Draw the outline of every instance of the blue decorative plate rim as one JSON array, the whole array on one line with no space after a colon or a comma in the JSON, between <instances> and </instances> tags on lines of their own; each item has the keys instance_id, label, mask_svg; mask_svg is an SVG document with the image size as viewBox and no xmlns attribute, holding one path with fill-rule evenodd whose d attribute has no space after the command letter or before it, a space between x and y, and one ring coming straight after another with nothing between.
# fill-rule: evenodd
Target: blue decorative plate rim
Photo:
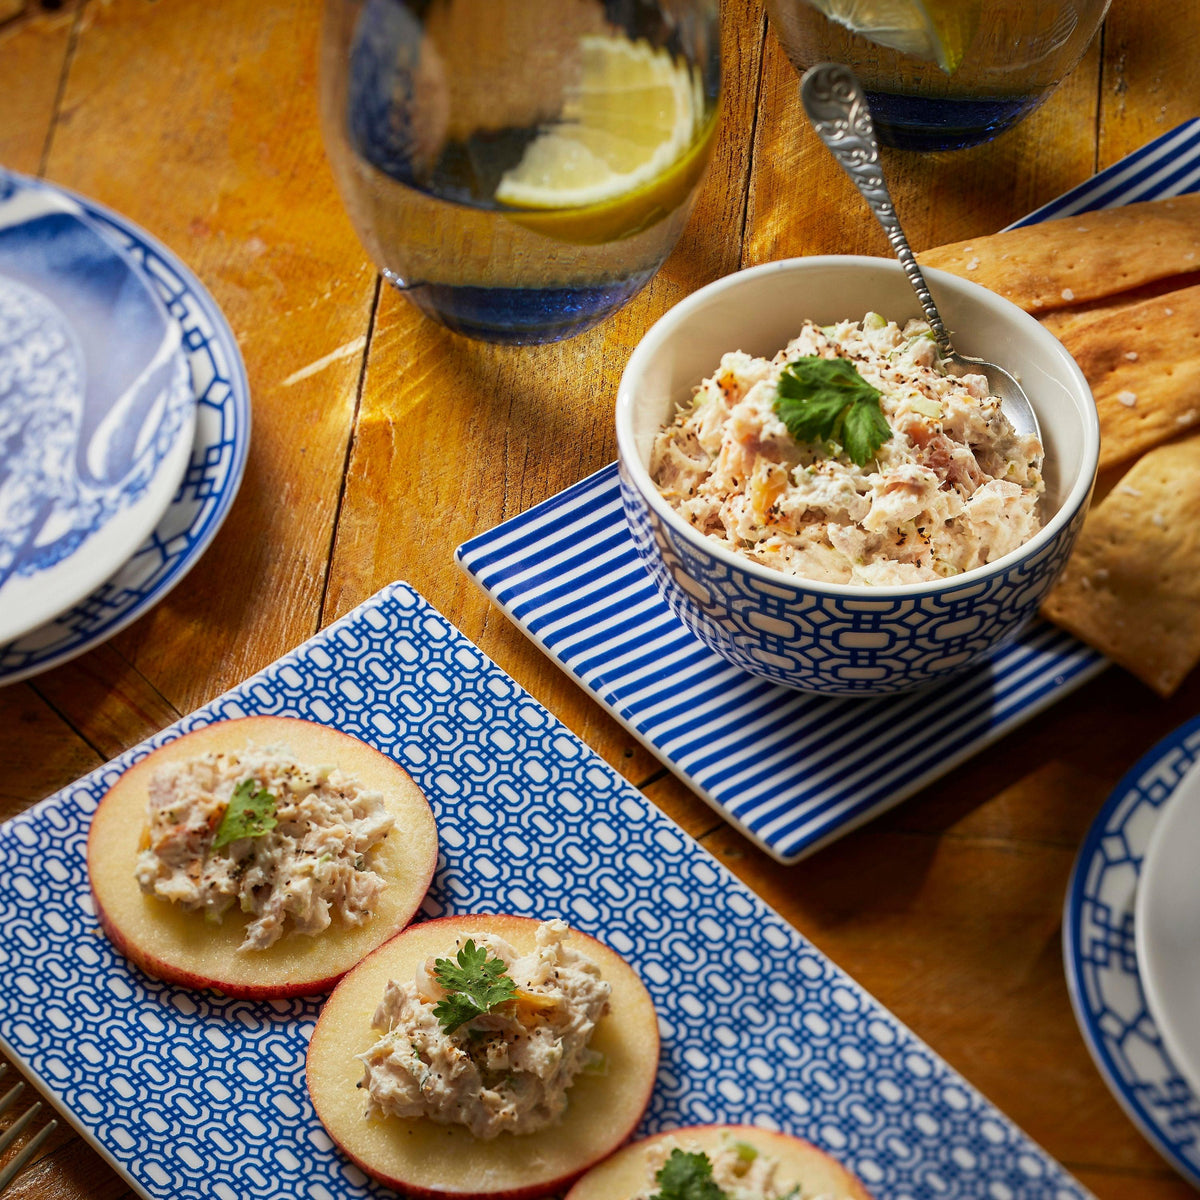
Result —
<instances>
[{"instance_id":1,"label":"blue decorative plate rim","mask_svg":"<svg viewBox=\"0 0 1200 1200\"><path fill-rule=\"evenodd\" d=\"M0 645L16 640L75 605L118 569L162 518L185 473L194 440L196 402L179 330L154 287L124 249L105 237L83 210L61 193L0 167L0 294L10 295L9 335L18 338L6 405L15 421L6 446L15 466L4 486L9 494L0 562ZM21 366L31 335L41 343L38 371L30 373ZM111 352L116 341L125 353Z\"/></svg>"},{"instance_id":2,"label":"blue decorative plate rim","mask_svg":"<svg viewBox=\"0 0 1200 1200\"><path fill-rule=\"evenodd\" d=\"M1070 876L1064 906L1062 942L1065 972L1072 1006L1086 1046L1108 1088L1128 1116L1164 1159L1194 1186L1200 1188L1200 1100L1170 1060L1144 996L1134 945L1134 893L1131 889L1127 909L1117 914L1119 925L1106 920L1103 931L1110 940L1100 942L1103 962L1088 956L1084 927L1088 911L1111 912L1111 906L1097 897L1105 872L1116 865L1140 877L1142 861L1154 824L1182 778L1200 759L1200 716L1196 716L1155 745L1121 778L1088 829ZM1155 1113L1148 1102L1163 1090L1163 1082L1138 1074L1139 1057L1118 1053L1115 1033L1106 1033L1105 1021L1116 1014L1099 1012L1093 993L1099 994L1098 968L1120 973L1140 1002L1140 1009L1132 1017L1121 1017L1120 1038L1135 1036L1153 1049L1169 1072L1162 1106L1169 1114ZM1104 843L1111 839L1122 842L1125 856L1105 867ZM1139 846L1129 845L1124 829L1137 814ZM1166 1129L1168 1121L1191 1128L1186 1142ZM1193 1149L1191 1160L1183 1153L1187 1145ZM1152 820L1143 815L1155 811Z\"/></svg>"},{"instance_id":3,"label":"blue decorative plate rim","mask_svg":"<svg viewBox=\"0 0 1200 1200\"><path fill-rule=\"evenodd\" d=\"M753 679L706 650L670 613L646 576L627 532L617 490L615 463L458 547L456 556L461 568L517 626L685 783L759 847L782 863L794 863L900 802L1099 673L1109 662L1075 638L1040 621L989 660L995 704L966 678L895 698L847 701L805 696ZM1197 117L1162 135L1009 228L1063 215L1200 189L1200 121ZM910 722L914 705L954 728L930 741L927 720L915 736L879 738L866 754L859 746L842 751L837 762L818 750L806 755L790 744L799 736L814 745L824 731L842 737L849 712L870 713L878 726L891 714ZM674 680L663 678L670 660L687 670L691 700L673 725L664 717ZM731 742L728 734L731 691L740 696L739 720L748 717L762 730ZM572 608L613 629L612 638L588 637L582 617L572 623ZM703 758L703 748L722 740L733 766ZM755 766L772 759L781 765L772 776ZM752 799L774 789L770 803ZM638 661L629 646L645 648Z\"/></svg>"},{"instance_id":4,"label":"blue decorative plate rim","mask_svg":"<svg viewBox=\"0 0 1200 1200\"><path fill-rule=\"evenodd\" d=\"M198 278L174 253L146 231L110 209L57 184L9 173L19 181L63 196L79 206L100 233L134 263L182 330L184 351L192 371L197 410L196 436L181 486L156 529L120 570L82 601L46 625L0 647L0 686L22 680L73 659L107 640L156 605L187 575L216 535L236 498L247 460L251 429L250 391L243 360L230 324Z\"/></svg>"},{"instance_id":5,"label":"blue decorative plate rim","mask_svg":"<svg viewBox=\"0 0 1200 1200\"><path fill-rule=\"evenodd\" d=\"M264 1200L383 1200L394 1193L370 1182L334 1149L313 1114L303 1084L304 1050L320 1006L315 999L251 1003L165 985L131 968L100 934L90 903L84 858L91 813L109 785L152 748L213 720L263 712L307 717L359 736L406 767L429 796L443 849L424 915L486 911L562 917L610 944L639 970L658 1008L664 1055L642 1133L711 1121L742 1121L789 1130L822 1143L862 1177L878 1200L1086 1200L1090 1194L916 1037L499 669L408 585L393 584L256 676L0 827L0 1041L134 1187L152 1200L235 1200L252 1193Z\"/></svg>"}]
</instances>

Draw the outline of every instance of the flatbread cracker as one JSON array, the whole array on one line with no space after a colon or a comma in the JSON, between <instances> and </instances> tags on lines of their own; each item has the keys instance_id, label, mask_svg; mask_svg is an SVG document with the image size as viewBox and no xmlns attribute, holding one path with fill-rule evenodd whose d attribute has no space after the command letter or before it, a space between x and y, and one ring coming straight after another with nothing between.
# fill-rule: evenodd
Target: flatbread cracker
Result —
<instances>
[{"instance_id":1,"label":"flatbread cracker","mask_svg":"<svg viewBox=\"0 0 1200 1200\"><path fill-rule=\"evenodd\" d=\"M1137 304L1124 305L1080 317L1057 335L1078 363L1091 386L1099 414L1101 436L1100 469L1123 462L1200 424L1200 284Z\"/></svg>"},{"instance_id":2,"label":"flatbread cracker","mask_svg":"<svg viewBox=\"0 0 1200 1200\"><path fill-rule=\"evenodd\" d=\"M1141 458L1088 517L1062 579L1042 606L1043 614L1120 663L1162 695L1169 696L1200 659L1200 436L1157 448Z\"/></svg>"},{"instance_id":3,"label":"flatbread cracker","mask_svg":"<svg viewBox=\"0 0 1200 1200\"><path fill-rule=\"evenodd\" d=\"M990 288L1034 314L1082 304L1200 268L1200 193L1066 217L932 249L917 256L923 265L944 269Z\"/></svg>"},{"instance_id":4,"label":"flatbread cracker","mask_svg":"<svg viewBox=\"0 0 1200 1200\"><path fill-rule=\"evenodd\" d=\"M1066 330L1083 320L1108 313L1118 312L1173 291L1182 290L1200 284L1200 270L1172 276L1120 294L1101 298L1085 304L1039 314L1038 318L1041 324L1061 340Z\"/></svg>"}]
</instances>

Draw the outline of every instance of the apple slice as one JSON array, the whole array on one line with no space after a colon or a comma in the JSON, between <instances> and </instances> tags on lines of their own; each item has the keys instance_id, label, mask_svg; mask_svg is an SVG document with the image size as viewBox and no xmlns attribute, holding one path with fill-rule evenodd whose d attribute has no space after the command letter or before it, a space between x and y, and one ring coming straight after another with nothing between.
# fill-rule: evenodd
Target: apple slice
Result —
<instances>
[{"instance_id":1,"label":"apple slice","mask_svg":"<svg viewBox=\"0 0 1200 1200\"><path fill-rule=\"evenodd\" d=\"M148 974L192 988L214 988L232 997L269 998L312 994L328 990L354 964L409 923L429 887L437 858L437 835L433 815L422 792L400 765L354 737L309 721L289 717L255 716L207 725L159 748L125 772L103 797L92 820L87 849L88 871L98 919L116 948ZM240 752L250 746L282 746L300 763L336 766L366 789L381 792L396 822L392 832L372 850L371 867L387 881L371 919L359 927L335 920L317 936L288 933L263 950L238 951L251 917L232 908L218 924L141 890L133 873L146 825L150 777L167 764L213 752Z\"/></svg>"},{"instance_id":2,"label":"apple slice","mask_svg":"<svg viewBox=\"0 0 1200 1200\"><path fill-rule=\"evenodd\" d=\"M367 1115L367 1096L359 1087L364 1067L358 1059L380 1036L370 1023L389 979L408 982L425 959L452 954L456 936L487 932L498 934L523 955L533 949L539 921L518 916L464 915L437 919L412 926L373 953L346 976L327 1001L311 1039L307 1060L307 1084L316 1113L333 1139L358 1166L384 1184L413 1196L451 1200L515 1200L561 1192L582 1172L612 1152L636 1127L649 1101L657 1072L659 1045L657 1019L651 999L637 974L613 949L573 929L569 943L593 960L611 987L610 1010L598 1023L589 1046L605 1055L607 1073L578 1076L570 1090L568 1107L560 1123L526 1135L503 1132L493 1139L478 1139L463 1126Z\"/></svg>"},{"instance_id":3,"label":"apple slice","mask_svg":"<svg viewBox=\"0 0 1200 1200\"><path fill-rule=\"evenodd\" d=\"M808 1142L794 1136L742 1125L708 1125L687 1127L658 1134L625 1147L588 1172L567 1194L566 1200L628 1200L658 1191L648 1164L650 1154L658 1144L670 1138L685 1152L706 1152L711 1158L729 1136L777 1162L776 1184L779 1195L786 1195L792 1187L799 1187L801 1198L819 1197L823 1200L872 1200L860 1181L828 1155Z\"/></svg>"}]
</instances>

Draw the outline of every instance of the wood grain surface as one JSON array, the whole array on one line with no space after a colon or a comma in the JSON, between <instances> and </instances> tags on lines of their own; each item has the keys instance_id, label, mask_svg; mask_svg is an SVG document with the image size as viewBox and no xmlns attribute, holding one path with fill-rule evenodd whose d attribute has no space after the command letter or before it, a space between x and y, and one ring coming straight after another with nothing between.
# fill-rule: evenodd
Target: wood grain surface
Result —
<instances>
[{"instance_id":1,"label":"wood grain surface","mask_svg":"<svg viewBox=\"0 0 1200 1200\"><path fill-rule=\"evenodd\" d=\"M1166 701L1114 669L884 817L792 868L780 867L727 827L489 605L452 564L455 545L548 497L614 458L613 399L621 368L649 323L688 292L738 267L798 253L886 253L886 241L800 115L796 77L767 26L759 0L727 0L723 7L724 115L715 157L681 244L651 285L623 311L590 333L554 346L513 351L469 342L429 322L377 278L342 211L321 147L314 94L320 4L311 0L73 0L53 9L12 0L0 6L0 80L0 146L0 164L72 187L118 210L166 242L204 280L237 332L252 386L255 428L247 476L227 524L187 581L152 612L101 648L28 682L0 689L0 818L16 813L264 666L394 578L406 578L506 670L1014 1118L1103 1200L1179 1200L1192 1195L1124 1116L1093 1068L1071 1015L1061 964L1060 915L1068 872L1088 824L1120 775L1159 738L1200 709L1200 678ZM1200 110L1200 1L1114 0L1104 31L1075 72L1031 119L989 145L948 155L886 154L892 194L917 249L998 229ZM134 1194L75 1134L61 1128L6 1196L45 1200L116 1199Z\"/></svg>"}]
</instances>

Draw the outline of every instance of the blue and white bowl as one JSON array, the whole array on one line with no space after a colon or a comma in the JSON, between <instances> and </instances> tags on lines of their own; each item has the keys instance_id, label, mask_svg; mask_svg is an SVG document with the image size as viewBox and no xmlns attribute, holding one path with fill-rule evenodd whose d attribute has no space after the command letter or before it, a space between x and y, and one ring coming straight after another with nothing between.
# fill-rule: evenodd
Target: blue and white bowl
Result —
<instances>
[{"instance_id":1,"label":"blue and white bowl","mask_svg":"<svg viewBox=\"0 0 1200 1200\"><path fill-rule=\"evenodd\" d=\"M648 472L653 438L700 381L715 370L723 353L734 350L770 357L796 335L806 317L824 325L876 311L901 323L922 313L899 264L883 258L818 256L766 264L717 280L674 307L652 327L632 355L621 380L616 409L622 501L638 552L660 592L678 619L712 649L743 670L801 690L848 697L911 690L961 669L1017 635L1057 579L1082 523L1097 468L1100 429L1088 382L1063 346L1032 317L987 289L937 270L925 273L958 350L999 363L1018 376L1038 415L1046 451L1042 529L1026 544L995 562L947 580L893 587L829 584L795 578L735 555L694 529L661 497Z\"/></svg>"}]
</instances>

